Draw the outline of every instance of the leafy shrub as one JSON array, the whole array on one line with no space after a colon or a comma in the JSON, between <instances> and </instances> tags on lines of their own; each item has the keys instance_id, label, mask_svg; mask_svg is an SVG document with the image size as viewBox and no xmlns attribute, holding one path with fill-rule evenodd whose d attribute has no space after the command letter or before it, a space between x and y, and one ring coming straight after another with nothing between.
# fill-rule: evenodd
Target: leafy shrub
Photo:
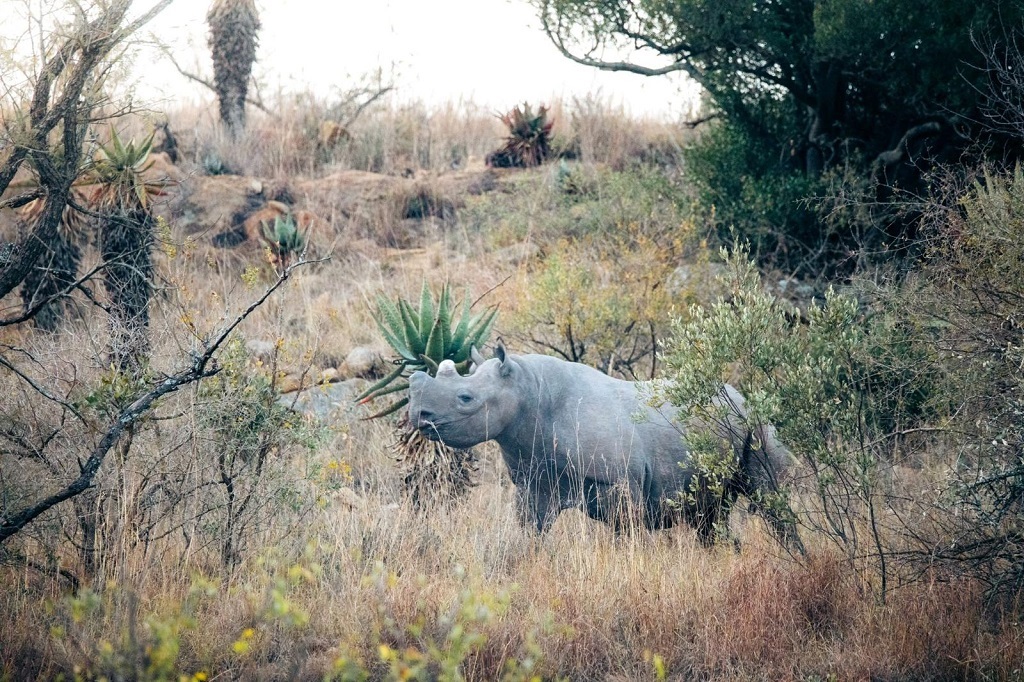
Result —
<instances>
[{"instance_id":1,"label":"leafy shrub","mask_svg":"<svg viewBox=\"0 0 1024 682\"><path fill-rule=\"evenodd\" d=\"M687 191L681 185L650 167L636 167L622 172L579 164L570 164L567 171L558 166L549 174L529 174L509 178L506 191L468 197L458 216L459 222L470 234L481 233L491 249L528 240L542 248L553 247L563 240L570 242L586 238L596 241L603 239L622 240L637 235L663 245L667 252L665 257L682 258L682 247L690 247L700 241L689 216Z\"/></svg>"},{"instance_id":2,"label":"leafy shrub","mask_svg":"<svg viewBox=\"0 0 1024 682\"><path fill-rule=\"evenodd\" d=\"M796 168L780 153L778 141L770 129L759 136L747 128L724 123L714 126L685 150L687 177L697 190L698 208L724 243L736 238L750 243L753 255L759 262L806 275L844 256L843 249L813 206L812 197L824 195L826 185L822 180L810 178ZM781 125L786 116L783 112L765 111L766 123Z\"/></svg>"},{"instance_id":3,"label":"leafy shrub","mask_svg":"<svg viewBox=\"0 0 1024 682\"><path fill-rule=\"evenodd\" d=\"M276 347L270 366L263 371L251 368L248 354L241 340L232 340L221 357L221 373L201 385L195 407L199 429L193 434L200 457L199 475L204 485L212 487L213 493L202 496L197 516L202 520L199 527L201 536L218 548L223 567L231 571L240 563L251 539L266 531L260 519L278 515L288 509L300 512L310 504L298 494L298 474L292 473L291 456L318 447L321 432L299 420L279 399L277 362L281 344Z\"/></svg>"},{"instance_id":4,"label":"leafy shrub","mask_svg":"<svg viewBox=\"0 0 1024 682\"><path fill-rule=\"evenodd\" d=\"M942 415L944 444L955 457L951 464L951 485L943 499L938 534L931 552L946 564L982 578L992 591L1014 594L1024 588L1024 371L1024 220L1024 172L1018 167L1012 174L987 174L967 192L957 209L944 214L944 220L930 231L928 261L895 303L910 311L933 353L942 381L934 409Z\"/></svg>"},{"instance_id":5,"label":"leafy shrub","mask_svg":"<svg viewBox=\"0 0 1024 682\"><path fill-rule=\"evenodd\" d=\"M672 252L641 236L634 240L621 236L613 241L584 239L574 242L562 241L555 245L547 257L532 271L523 273L518 284L518 311L512 322L529 343L574 362L586 362L608 373L615 372L631 378L652 376L658 340L665 329L673 299L667 285L674 266Z\"/></svg>"},{"instance_id":6,"label":"leafy shrub","mask_svg":"<svg viewBox=\"0 0 1024 682\"><path fill-rule=\"evenodd\" d=\"M775 424L780 436L800 462L800 469L809 482L801 492L805 509L800 521L843 549L852 562L871 550L877 558L883 596L887 586L885 535L881 526L881 510L889 503L881 470L892 459L897 431L921 417L927 371L913 371L918 359L908 348L904 330L887 314L869 314L854 297L830 290L824 301L810 309L804 325L797 310L765 291L745 249L725 255L730 269L731 296L709 307L691 306L688 318L674 320L665 354L666 375L673 383L660 383L655 390L656 399L668 399L690 417L713 422L721 418L712 402L726 380L737 386L747 399L748 420L757 424ZM694 439L695 459L713 482L734 473L735 463L722 455L716 443ZM771 502L785 506L785 498Z\"/></svg>"}]
</instances>

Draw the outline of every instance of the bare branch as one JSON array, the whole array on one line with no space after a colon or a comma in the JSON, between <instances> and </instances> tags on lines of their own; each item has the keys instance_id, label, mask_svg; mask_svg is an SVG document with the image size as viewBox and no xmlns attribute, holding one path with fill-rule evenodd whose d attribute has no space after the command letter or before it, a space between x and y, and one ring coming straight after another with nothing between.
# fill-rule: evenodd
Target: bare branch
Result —
<instances>
[{"instance_id":1,"label":"bare branch","mask_svg":"<svg viewBox=\"0 0 1024 682\"><path fill-rule=\"evenodd\" d=\"M212 82L202 77L187 70L178 63L173 54L168 48L164 47L161 49L175 68L182 76L207 88L214 92L217 92L216 87ZM275 118L279 118L278 114L265 106L260 99L256 99L246 96L245 102L259 109L265 113Z\"/></svg>"},{"instance_id":2,"label":"bare branch","mask_svg":"<svg viewBox=\"0 0 1024 682\"><path fill-rule=\"evenodd\" d=\"M695 119L690 121L684 121L683 125L690 129L694 129L713 120L720 118L720 113L716 112Z\"/></svg>"},{"instance_id":3,"label":"bare branch","mask_svg":"<svg viewBox=\"0 0 1024 682\"><path fill-rule=\"evenodd\" d=\"M166 377L155 387L141 394L116 417L82 465L78 477L59 491L8 517L0 520L0 545L36 518L59 504L75 497L91 487L94 479L110 450L118 441L124 432L146 415L160 399L186 385L198 382L219 372L214 356L237 327L287 281L296 268L326 259L314 261L300 261L286 268L280 275L277 281L208 342L203 353L194 355L190 365Z\"/></svg>"},{"instance_id":4,"label":"bare branch","mask_svg":"<svg viewBox=\"0 0 1024 682\"><path fill-rule=\"evenodd\" d=\"M93 21L85 23L72 32L45 63L35 83L29 110L30 129L23 142L16 144L0 166L0 193L4 192L25 160L31 162L39 176L40 189L46 196L45 207L33 230L20 243L4 244L0 250L5 267L0 270L0 299L22 282L54 237L72 184L78 175L86 122L95 103L82 96L87 84L96 80L96 70L120 43L169 4L171 0L161 0L149 11L125 27L121 27L132 0L118 0L105 6ZM48 145L49 134L62 123L62 153L52 152Z\"/></svg>"},{"instance_id":5,"label":"bare branch","mask_svg":"<svg viewBox=\"0 0 1024 682\"><path fill-rule=\"evenodd\" d=\"M900 162L910 154L909 145L918 138L937 135L942 131L941 123L934 121L930 121L912 127L906 131L894 148L881 153L877 156L873 164L877 173Z\"/></svg>"},{"instance_id":6,"label":"bare branch","mask_svg":"<svg viewBox=\"0 0 1024 682\"><path fill-rule=\"evenodd\" d=\"M649 67L625 61L607 61L590 56L593 50L582 56L574 53L566 44L561 32L562 26L552 27L546 2L545 7L541 9L540 16L542 28L553 44L563 56L577 63L607 71L627 72L645 76L657 76L682 71L702 85L705 81L704 74L686 58L690 55L685 52L685 46L680 44L673 63L660 67ZM635 38L645 38L638 33L625 31L624 21L619 26L624 35L630 35ZM642 46L658 50L657 46L645 40Z\"/></svg>"},{"instance_id":7,"label":"bare branch","mask_svg":"<svg viewBox=\"0 0 1024 682\"><path fill-rule=\"evenodd\" d=\"M0 201L0 209L8 208L13 209L19 208L45 195L45 191L41 188L36 188L31 190L8 198L4 200Z\"/></svg>"},{"instance_id":8,"label":"bare branch","mask_svg":"<svg viewBox=\"0 0 1024 682\"><path fill-rule=\"evenodd\" d=\"M63 399L51 394L44 388L40 386L2 356L0 356L0 366L5 367L31 386L36 392L46 399L60 405L72 413L81 421L85 424L85 419L77 409L70 403Z\"/></svg>"},{"instance_id":9,"label":"bare branch","mask_svg":"<svg viewBox=\"0 0 1024 682\"><path fill-rule=\"evenodd\" d=\"M381 88L374 92L370 93L370 97L359 105L356 109L342 124L346 128L352 124L369 106L395 88L392 84Z\"/></svg>"},{"instance_id":10,"label":"bare branch","mask_svg":"<svg viewBox=\"0 0 1024 682\"><path fill-rule=\"evenodd\" d=\"M7 318L0 318L0 327L8 326L25 322L33 318L43 308L53 302L68 295L74 290L78 289L87 295L87 297L96 302L92 295L83 285L106 267L108 263L101 263L92 268L74 282L69 284L62 290L37 302L30 308L17 315Z\"/></svg>"}]
</instances>

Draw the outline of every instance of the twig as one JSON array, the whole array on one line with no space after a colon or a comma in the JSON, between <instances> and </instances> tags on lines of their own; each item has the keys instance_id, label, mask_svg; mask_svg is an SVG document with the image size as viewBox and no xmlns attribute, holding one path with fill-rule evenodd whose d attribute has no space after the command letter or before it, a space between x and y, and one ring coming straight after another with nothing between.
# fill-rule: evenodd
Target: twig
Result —
<instances>
[{"instance_id":1,"label":"twig","mask_svg":"<svg viewBox=\"0 0 1024 682\"><path fill-rule=\"evenodd\" d=\"M8 326L21 323L27 321L32 318L44 307L52 302L65 297L72 291L76 289L83 291L90 299L95 301L90 293L82 285L107 266L105 264L100 264L95 266L74 282L69 284L61 291L47 297L38 302L30 308L22 312L22 314L7 318L0 318L0 327Z\"/></svg>"},{"instance_id":2,"label":"twig","mask_svg":"<svg viewBox=\"0 0 1024 682\"><path fill-rule=\"evenodd\" d=\"M694 129L705 123L709 122L718 118L720 118L720 113L715 112L690 121L684 121L683 125L689 129Z\"/></svg>"},{"instance_id":3,"label":"twig","mask_svg":"<svg viewBox=\"0 0 1024 682\"><path fill-rule=\"evenodd\" d=\"M45 190L39 186L34 189L8 198L0 202L0 209L10 208L13 209L21 207L45 195Z\"/></svg>"},{"instance_id":4,"label":"twig","mask_svg":"<svg viewBox=\"0 0 1024 682\"><path fill-rule=\"evenodd\" d=\"M507 277L500 282L490 288L478 297L471 305L472 308L489 294L506 283L510 279L512 275L508 275Z\"/></svg>"},{"instance_id":5,"label":"twig","mask_svg":"<svg viewBox=\"0 0 1024 682\"><path fill-rule=\"evenodd\" d=\"M170 50L164 47L163 51L177 71L183 76L193 81L202 85L216 93L217 89L215 85L209 81L198 75L185 70L176 60ZM275 118L279 118L278 114L270 110L260 101L246 96L245 102L259 109L265 113Z\"/></svg>"},{"instance_id":6,"label":"twig","mask_svg":"<svg viewBox=\"0 0 1024 682\"><path fill-rule=\"evenodd\" d=\"M155 387L140 395L119 414L81 466L79 476L60 491L0 521L0 544L17 533L34 519L61 503L80 494L92 486L92 482L110 449L118 442L124 432L150 411L158 400L182 387L215 375L220 371L213 357L237 327L278 289L282 286L296 268L318 261L299 261L284 270L277 281L273 284L209 342L202 354L194 354L190 365L167 377ZM46 393L40 390L41 394L48 397Z\"/></svg>"},{"instance_id":7,"label":"twig","mask_svg":"<svg viewBox=\"0 0 1024 682\"><path fill-rule=\"evenodd\" d=\"M70 403L65 400L51 394L44 388L35 383L32 378L24 374L2 356L0 356L0 365L7 368L32 387L32 389L48 400L60 405L71 412L84 424L86 421L82 414Z\"/></svg>"},{"instance_id":8,"label":"twig","mask_svg":"<svg viewBox=\"0 0 1024 682\"><path fill-rule=\"evenodd\" d=\"M390 85L380 89L375 92L364 102L358 106L352 115L346 118L342 125L346 128L352 125L355 121L362 113L368 107L377 100L394 89L394 86Z\"/></svg>"}]
</instances>

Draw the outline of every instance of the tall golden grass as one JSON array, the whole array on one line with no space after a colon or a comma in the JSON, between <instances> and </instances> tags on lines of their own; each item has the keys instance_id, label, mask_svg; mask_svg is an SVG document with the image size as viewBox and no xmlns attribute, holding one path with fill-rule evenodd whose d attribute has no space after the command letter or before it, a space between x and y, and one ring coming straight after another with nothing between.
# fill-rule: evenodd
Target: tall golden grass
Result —
<instances>
[{"instance_id":1,"label":"tall golden grass","mask_svg":"<svg viewBox=\"0 0 1024 682\"><path fill-rule=\"evenodd\" d=\"M168 535L147 544L138 541L144 484L153 473L197 472L209 464L210 448L196 439L197 392L170 399L134 443L132 458L110 462L100 484L117 493L103 513L104 564L75 594L54 566L81 575L73 515L66 510L38 521L0 567L0 679L326 679L531 679L818 680L1021 679L1024 632L1012 611L1002 613L983 602L979 585L934 573L904 582L881 602L869 576L822 541L807 537L808 556L799 560L780 552L755 520L736 519L743 549L702 549L688 528L618 534L574 511L563 513L550 533L538 537L515 522L512 488L495 447L481 447L480 485L456 505L418 513L401 495L389 424L345 419L316 428L311 446L283 448L275 454L275 482L252 522L241 567L225 570L212 543L200 542L202 520L187 520L214 488L197 487L175 513L152 524ZM238 330L243 337L278 344L275 371L296 375L337 364L353 346L367 345L384 354L368 311L377 292L415 296L424 278L467 286L514 311L521 279L532 273L529 258L509 258L496 248L527 242L542 254L556 247L563 226L598 222L557 198L549 168L499 175L495 192L471 195L450 179L499 144L502 132L493 113L468 104L383 106L355 121L349 139L330 151L317 148L319 122L328 105L306 98L281 103L273 116L254 115L248 136L234 144L219 135L208 107L166 113L183 146L182 170L199 175L211 153L244 174L293 182L346 169L420 176L363 203L359 215L331 210L332 197L299 197L327 218L322 232L311 236L312 251L333 259L307 267ZM171 221L172 243L160 256L161 289L153 305L154 370L169 372L203 334L240 310L271 277L256 248L230 256L197 231L189 243ZM574 141L597 194L603 196L602 171L670 162L690 133L668 123L634 120L596 98L552 105L557 134ZM3 342L30 352L50 388L85 391L101 382L105 320L100 311L79 299L79 312L59 335L43 336L24 328L3 330ZM458 218L418 221L400 251L386 237L403 219L393 203L418 182L452 199ZM53 423L55 411L13 375L0 376L5 412L33 428ZM660 204L645 217L652 235L677 232L683 215ZM78 444L91 435L71 426L58 449L67 475L73 474ZM672 252L692 256L692 243ZM36 480L40 492L54 482Z\"/></svg>"}]
</instances>

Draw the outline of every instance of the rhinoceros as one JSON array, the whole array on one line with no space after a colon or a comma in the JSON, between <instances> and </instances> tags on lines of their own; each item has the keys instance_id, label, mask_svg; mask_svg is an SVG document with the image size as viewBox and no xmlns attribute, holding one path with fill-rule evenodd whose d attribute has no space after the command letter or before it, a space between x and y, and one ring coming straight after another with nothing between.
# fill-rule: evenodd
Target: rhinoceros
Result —
<instances>
[{"instance_id":1,"label":"rhinoceros","mask_svg":"<svg viewBox=\"0 0 1024 682\"><path fill-rule=\"evenodd\" d=\"M775 436L774 428L747 426L743 396L726 384L718 400L726 416L712 425L690 424L711 430L725 451L732 450L738 470L717 493L701 478L686 440L686 426L676 420L675 407L651 407L639 392L637 383L616 379L585 365L538 354L512 355L499 345L495 357L485 361L474 349L475 370L462 377L451 361L441 362L434 378L421 371L410 376L409 422L426 437L459 448L469 448L490 439L498 442L517 491L523 521L544 532L562 509L580 508L589 516L621 527L625 519L640 520L649 529L667 528L683 518L694 526L701 542L709 546L716 538L716 523L727 522L730 506L738 494L746 495L755 509L765 493L775 493L792 457ZM793 523L773 505L762 505L759 509L779 539L792 548L803 551Z\"/></svg>"}]
</instances>

